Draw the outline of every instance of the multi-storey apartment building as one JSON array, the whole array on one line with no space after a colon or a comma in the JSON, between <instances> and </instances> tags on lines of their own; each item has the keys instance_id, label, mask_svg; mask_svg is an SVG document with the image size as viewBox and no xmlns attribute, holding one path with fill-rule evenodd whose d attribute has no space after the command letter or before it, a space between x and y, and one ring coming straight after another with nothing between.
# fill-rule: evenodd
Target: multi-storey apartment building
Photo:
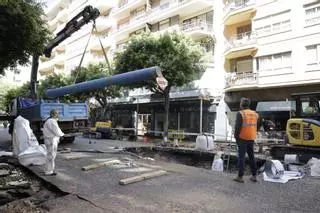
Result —
<instances>
[{"instance_id":1,"label":"multi-storey apartment building","mask_svg":"<svg viewBox=\"0 0 320 213\"><path fill-rule=\"evenodd\" d=\"M226 99L229 102L238 104L240 97L245 96L249 97L256 103L258 103L257 110L265 112L269 111L273 111L273 120L277 121L277 116L280 126L284 127L286 119L290 116L289 111L294 109L288 101L291 93L319 91L320 87L319 45L320 43L320 2L315 0L303 0L299 1L279 0L225 0L223 7L223 16L225 44L224 49L224 68L226 72L226 85L225 89Z\"/></svg>"},{"instance_id":2,"label":"multi-storey apartment building","mask_svg":"<svg viewBox=\"0 0 320 213\"><path fill-rule=\"evenodd\" d=\"M114 52L123 49L131 36L142 31L159 33L170 30L178 30L188 34L198 41L212 39L214 48L208 48L207 61L208 69L191 88L177 88L171 95L173 100L171 120L172 128L183 128L186 123L190 131L199 131L199 121L193 122L199 115L199 98L201 90L209 93L210 98L219 97L223 88L225 93L225 99L233 109L237 109L240 97L246 96L252 99L259 111L274 111L273 114L286 115L280 119L286 120L290 113L282 113L292 110L289 100L291 93L319 90L320 75L320 59L319 55L320 43L320 2L316 0L302 0L298 1L286 0L122 0L116 1L82 0L73 1L59 0L47 11L50 27L57 32L62 28L64 23L82 9L85 5L90 4L99 8L102 16L97 19L96 24L98 31L92 38L83 63L105 60L96 35L100 35L105 49L111 60ZM78 65L92 27L88 25L55 49L52 59L46 61L42 58L43 62L40 66L40 73L45 74L53 72L68 72ZM157 104L157 99L147 92L142 91L130 91L129 99L117 100L120 109L134 110L136 103L140 104L140 112L146 115L145 120L151 117L153 129L161 129L163 115ZM210 118L210 102L205 104L206 116ZM209 130L210 125L206 124L205 130Z\"/></svg>"},{"instance_id":3,"label":"multi-storey apartment building","mask_svg":"<svg viewBox=\"0 0 320 213\"><path fill-rule=\"evenodd\" d=\"M171 95L172 101L171 107L172 111L170 115L172 128L188 128L194 132L198 132L200 120L195 118L199 117L200 105L200 101L199 97L205 95L209 96L209 100L203 101L204 115L213 114L213 110L208 110L211 105L211 101L216 98L220 98L221 93L223 76L215 84L209 79L214 79L214 64L213 51L214 47L213 12L213 1L207 0L124 0L117 1L81 0L74 1L58 0L47 9L48 22L52 31L56 33L63 28L64 24L79 12L87 5L91 5L96 7L100 10L101 15L96 21L97 32L94 32L89 43L84 59L83 64L105 61L104 55L97 36L99 36L109 60L112 60L113 54L117 51L121 51L132 36L142 31L154 33L159 33L172 30L178 30L190 35L194 40L203 41L203 45L207 52L203 61L208 67L207 71L194 82L192 86L187 86L184 88L174 88ZM78 66L90 33L92 29L92 25L88 24L56 48L53 53L51 59L41 58L40 73L46 75L54 72L58 73L63 72L67 73L77 66ZM130 91L127 98L115 100L116 109L122 110L116 119L116 123L120 123L124 126L128 126L128 118L136 108L137 103L139 103L139 111L141 123L145 123L149 120L153 129L161 130L163 123L163 110L159 103L161 99L155 97L148 91L142 89L140 90ZM209 129L208 121L204 123L204 129ZM217 86L220 82L220 91Z\"/></svg>"}]
</instances>

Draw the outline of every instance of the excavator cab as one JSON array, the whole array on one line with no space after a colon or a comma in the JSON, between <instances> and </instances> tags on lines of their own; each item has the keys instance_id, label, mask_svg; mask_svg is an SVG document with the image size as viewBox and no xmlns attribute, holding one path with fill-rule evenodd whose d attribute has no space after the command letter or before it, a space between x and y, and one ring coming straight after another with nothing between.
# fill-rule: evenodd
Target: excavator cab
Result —
<instances>
[{"instance_id":1,"label":"excavator cab","mask_svg":"<svg viewBox=\"0 0 320 213\"><path fill-rule=\"evenodd\" d=\"M292 98L296 101L296 112L294 118L288 120L286 128L286 132L288 137L289 143L294 145L311 146L316 146L320 147L320 92L314 92L312 93L302 93L292 94Z\"/></svg>"}]
</instances>

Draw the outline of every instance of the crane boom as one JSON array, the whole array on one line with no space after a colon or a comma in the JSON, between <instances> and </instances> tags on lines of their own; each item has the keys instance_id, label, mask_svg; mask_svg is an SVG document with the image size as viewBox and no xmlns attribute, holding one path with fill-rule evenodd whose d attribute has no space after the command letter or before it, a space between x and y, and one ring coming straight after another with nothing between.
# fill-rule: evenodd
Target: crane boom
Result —
<instances>
[{"instance_id":1,"label":"crane boom","mask_svg":"<svg viewBox=\"0 0 320 213\"><path fill-rule=\"evenodd\" d=\"M99 10L90 6L86 6L82 11L69 21L61 31L57 33L56 37L46 46L43 52L44 55L49 58L53 49L66 39L71 36L74 32L78 31L81 27L98 18L100 14ZM37 87L36 89L37 81L37 77L39 62L39 55L35 54L37 55L33 55L32 64L31 76L30 83L31 97L35 99L37 98Z\"/></svg>"}]
</instances>

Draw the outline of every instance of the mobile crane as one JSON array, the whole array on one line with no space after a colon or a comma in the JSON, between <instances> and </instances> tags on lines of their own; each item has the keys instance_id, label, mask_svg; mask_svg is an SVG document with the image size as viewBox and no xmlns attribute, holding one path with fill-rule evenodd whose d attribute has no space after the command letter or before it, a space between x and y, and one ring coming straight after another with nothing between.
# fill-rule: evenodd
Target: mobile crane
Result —
<instances>
[{"instance_id":1,"label":"mobile crane","mask_svg":"<svg viewBox=\"0 0 320 213\"><path fill-rule=\"evenodd\" d=\"M88 124L88 104L86 103L67 104L56 101L49 101L39 100L37 92L37 78L39 62L39 55L35 54L32 58L32 64L30 82L30 98L16 97L11 103L9 107L10 112L11 124L9 129L9 133L12 133L14 119L19 115L29 120L31 128L39 141L43 139L41 128L48 117L51 109L56 109L59 113L59 126L65 134L64 140L68 142L73 142L77 132L80 132L87 128ZM82 11L69 21L61 31L57 33L56 37L45 47L43 53L46 57L50 57L53 49L85 25L92 21L94 22L99 16L100 14L99 10L90 6L86 6Z\"/></svg>"}]
</instances>

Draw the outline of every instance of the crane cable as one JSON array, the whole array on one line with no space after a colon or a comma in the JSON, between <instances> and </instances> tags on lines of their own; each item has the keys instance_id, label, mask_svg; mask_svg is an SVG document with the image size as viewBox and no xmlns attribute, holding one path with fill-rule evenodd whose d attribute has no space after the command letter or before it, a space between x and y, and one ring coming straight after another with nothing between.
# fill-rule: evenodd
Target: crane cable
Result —
<instances>
[{"instance_id":1,"label":"crane cable","mask_svg":"<svg viewBox=\"0 0 320 213\"><path fill-rule=\"evenodd\" d=\"M84 50L79 64L77 70L76 68L76 73L73 83L75 84L79 73L81 68L81 67L85 54L86 53L89 42L94 31L97 32L98 32L96 26L95 21L93 21L93 24L91 32L88 39ZM109 71L111 69L109 61L107 56L103 45L100 38L99 34L97 33L100 45L102 49Z\"/></svg>"}]
</instances>

